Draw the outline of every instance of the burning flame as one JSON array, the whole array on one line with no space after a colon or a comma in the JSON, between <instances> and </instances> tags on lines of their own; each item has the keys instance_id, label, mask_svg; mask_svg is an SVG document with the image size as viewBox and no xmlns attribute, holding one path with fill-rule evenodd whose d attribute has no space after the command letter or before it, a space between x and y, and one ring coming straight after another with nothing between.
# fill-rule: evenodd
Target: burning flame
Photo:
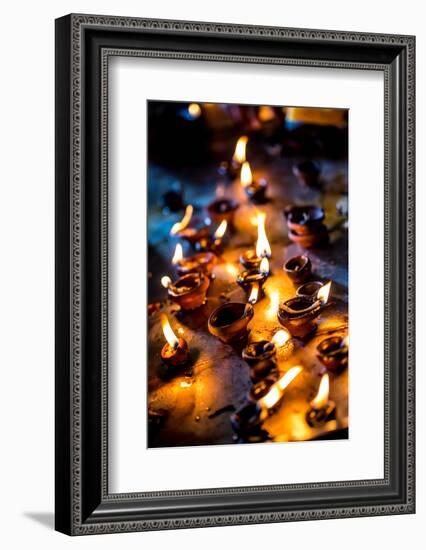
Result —
<instances>
[{"instance_id":1,"label":"burning flame","mask_svg":"<svg viewBox=\"0 0 426 550\"><path fill-rule=\"evenodd\" d=\"M267 257L265 257L261 260L259 268L261 273L265 275L269 274L269 262Z\"/></svg>"},{"instance_id":2,"label":"burning flame","mask_svg":"<svg viewBox=\"0 0 426 550\"><path fill-rule=\"evenodd\" d=\"M160 316L161 324L164 335L168 343L172 348L176 348L179 344L179 340L178 339L174 333L171 327L168 319L166 315L162 313Z\"/></svg>"},{"instance_id":3,"label":"burning flame","mask_svg":"<svg viewBox=\"0 0 426 550\"><path fill-rule=\"evenodd\" d=\"M241 164L245 162L246 158L246 146L248 141L248 137L246 136L241 136L238 140L236 145L235 150L233 157L233 160Z\"/></svg>"},{"instance_id":4,"label":"burning flame","mask_svg":"<svg viewBox=\"0 0 426 550\"><path fill-rule=\"evenodd\" d=\"M323 303L321 304L326 304L328 300L331 286L331 280L330 282L326 284L321 287L317 294L317 298Z\"/></svg>"},{"instance_id":5,"label":"burning flame","mask_svg":"<svg viewBox=\"0 0 426 550\"><path fill-rule=\"evenodd\" d=\"M168 288L171 284L172 282L170 278L171 277L165 276L164 275L161 279L161 283L164 288Z\"/></svg>"},{"instance_id":6,"label":"burning flame","mask_svg":"<svg viewBox=\"0 0 426 550\"><path fill-rule=\"evenodd\" d=\"M195 103L191 103L188 107L188 112L190 116L194 119L198 119L201 114L201 108L199 104Z\"/></svg>"},{"instance_id":7,"label":"burning flame","mask_svg":"<svg viewBox=\"0 0 426 550\"><path fill-rule=\"evenodd\" d=\"M272 338L272 343L273 343L278 347L284 346L285 344L291 337L290 333L287 330L283 329L277 331Z\"/></svg>"},{"instance_id":8,"label":"burning flame","mask_svg":"<svg viewBox=\"0 0 426 550\"><path fill-rule=\"evenodd\" d=\"M272 107L263 105L265 106L259 106L258 117L261 122L267 122L273 120L275 117L275 113Z\"/></svg>"},{"instance_id":9,"label":"burning flame","mask_svg":"<svg viewBox=\"0 0 426 550\"><path fill-rule=\"evenodd\" d=\"M325 408L328 402L329 394L329 377L328 373L325 373L322 378L319 387L318 392L316 396L310 403L311 407L315 409L320 409Z\"/></svg>"},{"instance_id":10,"label":"burning flame","mask_svg":"<svg viewBox=\"0 0 426 550\"><path fill-rule=\"evenodd\" d=\"M254 304L257 302L259 291L259 283L255 282L252 286L251 291L249 296L248 301L250 304Z\"/></svg>"},{"instance_id":11,"label":"burning flame","mask_svg":"<svg viewBox=\"0 0 426 550\"><path fill-rule=\"evenodd\" d=\"M223 220L218 227L215 232L214 235L215 238L220 239L223 237L227 229L227 221L225 220Z\"/></svg>"},{"instance_id":12,"label":"burning flame","mask_svg":"<svg viewBox=\"0 0 426 550\"><path fill-rule=\"evenodd\" d=\"M268 393L262 398L259 401L260 406L263 408L269 409L278 403L282 396L283 392L288 385L298 376L303 369L301 366L296 366L291 368L288 372L275 383L271 387Z\"/></svg>"},{"instance_id":13,"label":"burning flame","mask_svg":"<svg viewBox=\"0 0 426 550\"><path fill-rule=\"evenodd\" d=\"M173 258L172 259L172 264L175 265L181 260L183 259L183 249L181 244L177 242Z\"/></svg>"},{"instance_id":14,"label":"burning flame","mask_svg":"<svg viewBox=\"0 0 426 550\"><path fill-rule=\"evenodd\" d=\"M240 175L241 184L245 187L249 186L252 182L252 174L251 169L249 164L246 160L242 165Z\"/></svg>"},{"instance_id":15,"label":"burning flame","mask_svg":"<svg viewBox=\"0 0 426 550\"><path fill-rule=\"evenodd\" d=\"M266 214L263 212L258 212L257 217L258 237L256 247L256 254L258 258L269 257L271 256L271 249L266 235L265 224Z\"/></svg>"},{"instance_id":16,"label":"burning flame","mask_svg":"<svg viewBox=\"0 0 426 550\"><path fill-rule=\"evenodd\" d=\"M171 229L170 232L171 235L174 235L187 227L191 219L193 212L193 206L189 204L186 208L185 213L181 221L174 224Z\"/></svg>"},{"instance_id":17,"label":"burning flame","mask_svg":"<svg viewBox=\"0 0 426 550\"><path fill-rule=\"evenodd\" d=\"M276 290L275 290L270 292L269 296L270 304L268 308L265 313L268 319L273 320L271 319L275 319L278 312L280 300L280 296L278 291Z\"/></svg>"}]
</instances>

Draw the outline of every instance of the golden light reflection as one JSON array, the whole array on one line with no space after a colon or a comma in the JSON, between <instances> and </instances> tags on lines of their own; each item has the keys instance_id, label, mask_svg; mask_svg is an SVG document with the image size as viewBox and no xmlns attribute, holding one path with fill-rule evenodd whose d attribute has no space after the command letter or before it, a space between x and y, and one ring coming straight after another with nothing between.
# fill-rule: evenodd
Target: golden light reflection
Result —
<instances>
[{"instance_id":1,"label":"golden light reflection","mask_svg":"<svg viewBox=\"0 0 426 550\"><path fill-rule=\"evenodd\" d=\"M249 162L245 161L242 166L241 169L240 178L241 184L245 187L249 186L252 182L252 174Z\"/></svg>"},{"instance_id":2,"label":"golden light reflection","mask_svg":"<svg viewBox=\"0 0 426 550\"><path fill-rule=\"evenodd\" d=\"M321 304L325 304L328 302L331 286L331 280L330 282L326 284L321 287L317 294L317 298L323 303Z\"/></svg>"},{"instance_id":3,"label":"golden light reflection","mask_svg":"<svg viewBox=\"0 0 426 550\"><path fill-rule=\"evenodd\" d=\"M256 246L256 254L258 258L269 257L271 256L271 249L266 233L265 224L266 214L263 212L258 212L257 216L257 220L258 236Z\"/></svg>"},{"instance_id":4,"label":"golden light reflection","mask_svg":"<svg viewBox=\"0 0 426 550\"><path fill-rule=\"evenodd\" d=\"M268 320L276 320L276 317L278 312L280 301L280 295L278 290L274 290L269 293L269 300L270 302L268 307L265 312L265 316L266 316Z\"/></svg>"},{"instance_id":5,"label":"golden light reflection","mask_svg":"<svg viewBox=\"0 0 426 550\"><path fill-rule=\"evenodd\" d=\"M228 262L225 266L225 268L226 272L234 278L236 278L239 272L238 268L233 264L229 263Z\"/></svg>"},{"instance_id":6,"label":"golden light reflection","mask_svg":"<svg viewBox=\"0 0 426 550\"><path fill-rule=\"evenodd\" d=\"M192 386L192 383L188 381L181 381L179 385L180 385L181 388L187 388Z\"/></svg>"},{"instance_id":7,"label":"golden light reflection","mask_svg":"<svg viewBox=\"0 0 426 550\"><path fill-rule=\"evenodd\" d=\"M281 329L276 332L272 338L272 343L273 343L278 347L284 346L289 340L291 337L290 333L285 329Z\"/></svg>"},{"instance_id":8,"label":"golden light reflection","mask_svg":"<svg viewBox=\"0 0 426 550\"><path fill-rule=\"evenodd\" d=\"M171 347L175 348L179 345L179 341L172 329L168 319L166 315L163 313L160 314L160 319L163 332L166 339L168 343Z\"/></svg>"},{"instance_id":9,"label":"golden light reflection","mask_svg":"<svg viewBox=\"0 0 426 550\"><path fill-rule=\"evenodd\" d=\"M181 221L174 224L171 229L170 232L171 235L174 235L181 231L187 227L192 217L193 211L193 206L191 205L187 205L184 216L183 217Z\"/></svg>"},{"instance_id":10,"label":"golden light reflection","mask_svg":"<svg viewBox=\"0 0 426 550\"><path fill-rule=\"evenodd\" d=\"M241 164L245 162L246 158L246 146L248 141L248 137L244 135L239 138L236 145L233 157L233 160Z\"/></svg>"},{"instance_id":11,"label":"golden light reflection","mask_svg":"<svg viewBox=\"0 0 426 550\"><path fill-rule=\"evenodd\" d=\"M165 276L164 275L161 279L161 283L164 288L168 288L172 282L170 278L171 277Z\"/></svg>"},{"instance_id":12,"label":"golden light reflection","mask_svg":"<svg viewBox=\"0 0 426 550\"><path fill-rule=\"evenodd\" d=\"M225 220L223 220L218 227L215 232L214 235L215 238L219 239L223 237L227 229L227 221Z\"/></svg>"},{"instance_id":13,"label":"golden light reflection","mask_svg":"<svg viewBox=\"0 0 426 550\"><path fill-rule=\"evenodd\" d=\"M251 291L249 296L248 301L251 304L255 304L257 301L259 293L259 282L258 284L257 282L252 285Z\"/></svg>"},{"instance_id":14,"label":"golden light reflection","mask_svg":"<svg viewBox=\"0 0 426 550\"><path fill-rule=\"evenodd\" d=\"M329 396L329 377L328 373L325 373L322 378L319 387L318 392L316 396L310 403L311 407L315 409L320 409L325 408L328 402Z\"/></svg>"},{"instance_id":15,"label":"golden light reflection","mask_svg":"<svg viewBox=\"0 0 426 550\"><path fill-rule=\"evenodd\" d=\"M173 258L172 259L172 264L175 265L181 260L183 259L183 249L181 244L177 242Z\"/></svg>"}]
</instances>

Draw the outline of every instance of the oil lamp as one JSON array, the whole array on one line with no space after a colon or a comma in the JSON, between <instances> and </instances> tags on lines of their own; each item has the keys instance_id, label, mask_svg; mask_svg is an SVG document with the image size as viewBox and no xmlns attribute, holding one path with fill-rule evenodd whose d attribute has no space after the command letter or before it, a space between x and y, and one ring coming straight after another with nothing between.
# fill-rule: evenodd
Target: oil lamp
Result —
<instances>
[{"instance_id":1,"label":"oil lamp","mask_svg":"<svg viewBox=\"0 0 426 550\"><path fill-rule=\"evenodd\" d=\"M296 177L299 182L302 186L314 188L319 188L320 186L319 176L321 171L319 163L311 160L305 160L293 166L293 173Z\"/></svg>"},{"instance_id":2,"label":"oil lamp","mask_svg":"<svg viewBox=\"0 0 426 550\"><path fill-rule=\"evenodd\" d=\"M329 399L329 374L325 373L322 377L316 397L310 402L310 407L306 415L307 422L312 428L320 427L330 420L335 419L336 407L334 402Z\"/></svg>"},{"instance_id":3,"label":"oil lamp","mask_svg":"<svg viewBox=\"0 0 426 550\"><path fill-rule=\"evenodd\" d=\"M271 248L266 233L265 225L266 215L264 212L258 212L256 217L257 233L257 240L255 249L247 249L240 257L240 263L248 270L255 269L259 269L263 257L271 258Z\"/></svg>"},{"instance_id":4,"label":"oil lamp","mask_svg":"<svg viewBox=\"0 0 426 550\"><path fill-rule=\"evenodd\" d=\"M323 284L322 282L318 281L312 281L303 284L297 288L296 293L297 296L311 298L315 298L317 295L318 291L322 288Z\"/></svg>"},{"instance_id":5,"label":"oil lamp","mask_svg":"<svg viewBox=\"0 0 426 550\"><path fill-rule=\"evenodd\" d=\"M167 289L170 300L179 305L182 310L192 310L197 308L205 303L207 290L210 284L210 281L208 277L202 273L198 272L199 273L189 273L172 282L170 278L166 276L161 279L162 285Z\"/></svg>"},{"instance_id":6,"label":"oil lamp","mask_svg":"<svg viewBox=\"0 0 426 550\"><path fill-rule=\"evenodd\" d=\"M306 255L291 257L284 265L284 270L293 283L301 283L306 281L311 275L312 266L309 257Z\"/></svg>"},{"instance_id":7,"label":"oil lamp","mask_svg":"<svg viewBox=\"0 0 426 550\"><path fill-rule=\"evenodd\" d=\"M259 295L262 290L263 285L267 278L269 274L269 261L265 256L261 261L258 269L250 269L243 272L239 275L237 279L237 283L243 288L248 291L250 288L250 293L248 301L253 304L257 302Z\"/></svg>"},{"instance_id":8,"label":"oil lamp","mask_svg":"<svg viewBox=\"0 0 426 550\"><path fill-rule=\"evenodd\" d=\"M175 235L186 228L190 222L193 212L193 207L192 205L188 205L185 210L184 216L180 222L176 222L172 227L170 231L170 235Z\"/></svg>"},{"instance_id":9,"label":"oil lamp","mask_svg":"<svg viewBox=\"0 0 426 550\"><path fill-rule=\"evenodd\" d=\"M347 337L337 336L332 336L321 341L317 348L317 355L319 359L328 370L332 371L339 371L348 366L348 341Z\"/></svg>"},{"instance_id":10,"label":"oil lamp","mask_svg":"<svg viewBox=\"0 0 426 550\"><path fill-rule=\"evenodd\" d=\"M240 341L247 336L247 326L254 314L253 307L249 304L237 302L228 302L220 306L213 311L208 320L208 328L211 334L219 338L222 342L227 344Z\"/></svg>"},{"instance_id":11,"label":"oil lamp","mask_svg":"<svg viewBox=\"0 0 426 550\"><path fill-rule=\"evenodd\" d=\"M182 244L177 243L172 261L173 266L174 265L179 276L185 275L189 273L196 273L201 272L209 276L211 274L213 267L216 263L217 259L215 255L211 252L201 252L186 258L183 255Z\"/></svg>"},{"instance_id":12,"label":"oil lamp","mask_svg":"<svg viewBox=\"0 0 426 550\"><path fill-rule=\"evenodd\" d=\"M255 249L249 249L245 251L244 251L240 257L240 263L247 269L255 269L259 268L261 260L261 258L257 256L256 251Z\"/></svg>"},{"instance_id":13,"label":"oil lamp","mask_svg":"<svg viewBox=\"0 0 426 550\"><path fill-rule=\"evenodd\" d=\"M219 171L220 175L227 175L232 179L237 176L242 164L246 161L246 148L248 141L248 136L243 135L237 141L232 159L230 162L225 161L220 164Z\"/></svg>"},{"instance_id":14,"label":"oil lamp","mask_svg":"<svg viewBox=\"0 0 426 550\"><path fill-rule=\"evenodd\" d=\"M250 200L256 203L261 203L265 201L265 195L267 187L267 181L263 178L256 180L253 179L252 173L249 162L245 161L241 167L240 178L241 184L245 190L246 194Z\"/></svg>"},{"instance_id":15,"label":"oil lamp","mask_svg":"<svg viewBox=\"0 0 426 550\"><path fill-rule=\"evenodd\" d=\"M288 228L288 237L294 242L305 248L310 248L324 241L328 238L328 233L327 229L323 223L325 215L323 208L315 206L303 206L299 207L293 207L284 212Z\"/></svg>"},{"instance_id":16,"label":"oil lamp","mask_svg":"<svg viewBox=\"0 0 426 550\"><path fill-rule=\"evenodd\" d=\"M209 204L207 208L208 213L213 222L218 223L218 224L224 221L231 225L233 221L235 213L239 206L238 202L234 200L225 198L219 198Z\"/></svg>"},{"instance_id":17,"label":"oil lamp","mask_svg":"<svg viewBox=\"0 0 426 550\"><path fill-rule=\"evenodd\" d=\"M186 341L180 337L178 338L173 331L166 315L163 312L160 316L161 324L164 335L167 341L161 351L161 358L167 366L176 368L187 363L189 359L189 349Z\"/></svg>"},{"instance_id":18,"label":"oil lamp","mask_svg":"<svg viewBox=\"0 0 426 550\"><path fill-rule=\"evenodd\" d=\"M201 237L195 244L195 249L203 251L209 251L213 252L218 253L222 252L223 248L223 238L226 232L228 224L227 220L223 220L218 227L212 236L210 235Z\"/></svg>"},{"instance_id":19,"label":"oil lamp","mask_svg":"<svg viewBox=\"0 0 426 550\"><path fill-rule=\"evenodd\" d=\"M210 230L204 221L193 217L193 206L189 204L186 208L185 213L181 221L174 224L169 232L171 236L177 235L188 242L194 247L200 240L209 236Z\"/></svg>"},{"instance_id":20,"label":"oil lamp","mask_svg":"<svg viewBox=\"0 0 426 550\"><path fill-rule=\"evenodd\" d=\"M300 296L287 300L280 305L278 313L278 321L289 331L291 335L302 339L305 338L315 331L317 327L316 320L328 300L331 282L322 286L315 298L309 298Z\"/></svg>"},{"instance_id":21,"label":"oil lamp","mask_svg":"<svg viewBox=\"0 0 426 550\"><path fill-rule=\"evenodd\" d=\"M250 343L242 350L242 358L247 362L250 367L250 375L252 380L256 381L267 375L276 368L276 348L273 342L270 342L266 340L261 340L259 341Z\"/></svg>"}]
</instances>

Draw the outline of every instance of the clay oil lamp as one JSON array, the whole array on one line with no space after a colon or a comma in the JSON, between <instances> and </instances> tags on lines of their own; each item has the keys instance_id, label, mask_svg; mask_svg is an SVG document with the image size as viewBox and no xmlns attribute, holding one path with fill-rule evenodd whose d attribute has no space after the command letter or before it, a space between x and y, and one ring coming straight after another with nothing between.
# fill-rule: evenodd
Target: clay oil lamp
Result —
<instances>
[{"instance_id":1,"label":"clay oil lamp","mask_svg":"<svg viewBox=\"0 0 426 550\"><path fill-rule=\"evenodd\" d=\"M266 180L263 178L256 180L253 177L249 162L247 161L242 164L240 175L240 182L244 189L246 194L251 201L255 203L261 203L265 202L265 197L268 184Z\"/></svg>"},{"instance_id":2,"label":"clay oil lamp","mask_svg":"<svg viewBox=\"0 0 426 550\"><path fill-rule=\"evenodd\" d=\"M196 250L213 252L219 255L223 250L223 239L226 232L229 223L225 220L223 220L218 227L214 233L213 236L209 235L201 238L195 243Z\"/></svg>"},{"instance_id":3,"label":"clay oil lamp","mask_svg":"<svg viewBox=\"0 0 426 550\"><path fill-rule=\"evenodd\" d=\"M305 160L293 166L293 173L296 177L300 184L305 187L316 188L317 190L320 186L320 182L319 178L321 170L319 163L311 160Z\"/></svg>"},{"instance_id":4,"label":"clay oil lamp","mask_svg":"<svg viewBox=\"0 0 426 550\"><path fill-rule=\"evenodd\" d=\"M276 348L273 342L270 342L266 340L262 340L250 343L242 350L242 358L247 362L250 367L250 376L253 381L259 380L276 369Z\"/></svg>"},{"instance_id":5,"label":"clay oil lamp","mask_svg":"<svg viewBox=\"0 0 426 550\"><path fill-rule=\"evenodd\" d=\"M329 399L329 376L326 372L322 377L316 397L310 402L310 407L306 415L307 424L314 428L320 427L330 420L334 419L336 414L336 406L334 402Z\"/></svg>"},{"instance_id":6,"label":"clay oil lamp","mask_svg":"<svg viewBox=\"0 0 426 550\"><path fill-rule=\"evenodd\" d=\"M228 302L215 309L210 316L208 322L208 328L210 332L225 344L237 342L243 340L247 335L247 326L253 317L254 313L253 307L249 304L237 302Z\"/></svg>"},{"instance_id":7,"label":"clay oil lamp","mask_svg":"<svg viewBox=\"0 0 426 550\"><path fill-rule=\"evenodd\" d=\"M307 255L301 255L293 257L286 261L283 267L284 271L292 281L294 283L298 284L302 283L306 281L310 278L312 269L311 261Z\"/></svg>"},{"instance_id":8,"label":"clay oil lamp","mask_svg":"<svg viewBox=\"0 0 426 550\"><path fill-rule=\"evenodd\" d=\"M321 341L317 348L317 356L323 365L330 371L337 372L347 367L348 363L348 341L347 337L336 336L332 336Z\"/></svg>"},{"instance_id":9,"label":"clay oil lamp","mask_svg":"<svg viewBox=\"0 0 426 550\"><path fill-rule=\"evenodd\" d=\"M323 284L322 282L318 281L312 281L303 284L297 288L296 293L297 296L311 298L313 299L316 298L318 291L322 288Z\"/></svg>"},{"instance_id":10,"label":"clay oil lamp","mask_svg":"<svg viewBox=\"0 0 426 550\"><path fill-rule=\"evenodd\" d=\"M294 207L284 212L287 222L289 239L305 248L310 248L328 239L328 233L327 229L323 223L325 215L323 208L315 206L303 206L301 207Z\"/></svg>"},{"instance_id":11,"label":"clay oil lamp","mask_svg":"<svg viewBox=\"0 0 426 550\"><path fill-rule=\"evenodd\" d=\"M260 265L261 259L261 258L257 256L256 251L255 249L249 249L245 251L244 251L240 257L240 263L247 269L258 269Z\"/></svg>"},{"instance_id":12,"label":"clay oil lamp","mask_svg":"<svg viewBox=\"0 0 426 550\"><path fill-rule=\"evenodd\" d=\"M196 243L202 239L208 237L210 233L209 227L201 220L193 218L193 209L192 205L187 205L184 215L181 221L174 224L169 232L172 237L176 235L187 241L195 248Z\"/></svg>"},{"instance_id":13,"label":"clay oil lamp","mask_svg":"<svg viewBox=\"0 0 426 550\"><path fill-rule=\"evenodd\" d=\"M161 351L161 359L169 368L177 368L186 364L189 360L189 350L187 342L181 337L178 338L173 331L168 319L166 315L162 313L160 317L162 329L167 342L163 347Z\"/></svg>"},{"instance_id":14,"label":"clay oil lamp","mask_svg":"<svg viewBox=\"0 0 426 550\"><path fill-rule=\"evenodd\" d=\"M209 278L201 272L197 273L189 273L172 282L170 278L166 276L161 279L161 283L168 291L169 299L180 306L182 310L192 310L201 306L205 303L207 290L210 284Z\"/></svg>"},{"instance_id":15,"label":"clay oil lamp","mask_svg":"<svg viewBox=\"0 0 426 550\"><path fill-rule=\"evenodd\" d=\"M237 279L238 284L247 291L250 291L248 302L252 304L256 303L262 290L263 285L269 274L269 261L265 256L261 261L258 269L252 269L246 270L240 274Z\"/></svg>"},{"instance_id":16,"label":"clay oil lamp","mask_svg":"<svg viewBox=\"0 0 426 550\"><path fill-rule=\"evenodd\" d=\"M279 308L278 315L279 322L289 331L292 336L304 339L315 331L317 327L316 319L323 309L328 300L331 282L321 287L315 299L297 296L282 303Z\"/></svg>"},{"instance_id":17,"label":"clay oil lamp","mask_svg":"<svg viewBox=\"0 0 426 550\"><path fill-rule=\"evenodd\" d=\"M200 272L210 276L213 268L217 261L216 255L211 252L201 252L185 258L183 254L182 244L177 243L172 261L173 266L174 265L179 276L182 276L191 273L198 273Z\"/></svg>"},{"instance_id":18,"label":"clay oil lamp","mask_svg":"<svg viewBox=\"0 0 426 550\"><path fill-rule=\"evenodd\" d=\"M213 222L219 224L225 220L230 226L233 222L235 213L239 206L239 203L232 199L223 198L219 198L212 202L208 205L207 210L209 216Z\"/></svg>"},{"instance_id":19,"label":"clay oil lamp","mask_svg":"<svg viewBox=\"0 0 426 550\"><path fill-rule=\"evenodd\" d=\"M222 162L219 167L219 174L223 175L227 175L229 178L233 179L237 177L242 165L246 160L246 148L248 141L248 136L243 135L237 141L232 159L230 162L226 161Z\"/></svg>"}]
</instances>

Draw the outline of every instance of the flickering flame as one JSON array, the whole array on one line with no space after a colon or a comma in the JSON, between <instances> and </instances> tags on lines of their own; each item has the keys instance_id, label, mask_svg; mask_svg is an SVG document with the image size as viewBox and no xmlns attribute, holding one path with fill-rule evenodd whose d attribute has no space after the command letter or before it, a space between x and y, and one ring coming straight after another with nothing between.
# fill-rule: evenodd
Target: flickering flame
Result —
<instances>
[{"instance_id":1,"label":"flickering flame","mask_svg":"<svg viewBox=\"0 0 426 550\"><path fill-rule=\"evenodd\" d=\"M269 262L267 257L265 257L261 260L260 264L259 269L262 274L267 275L269 272Z\"/></svg>"},{"instance_id":2,"label":"flickering flame","mask_svg":"<svg viewBox=\"0 0 426 550\"><path fill-rule=\"evenodd\" d=\"M241 164L245 162L246 158L246 146L248 141L248 137L246 136L241 136L238 140L235 149L233 157L233 160Z\"/></svg>"},{"instance_id":3,"label":"flickering flame","mask_svg":"<svg viewBox=\"0 0 426 550\"><path fill-rule=\"evenodd\" d=\"M259 291L259 285L256 281L252 286L251 291L249 296L248 301L250 304L254 304L257 302Z\"/></svg>"},{"instance_id":4,"label":"flickering flame","mask_svg":"<svg viewBox=\"0 0 426 550\"><path fill-rule=\"evenodd\" d=\"M193 212L193 206L189 204L186 208L185 213L181 221L174 224L171 229L170 232L171 235L174 235L187 227L191 219Z\"/></svg>"},{"instance_id":5,"label":"flickering flame","mask_svg":"<svg viewBox=\"0 0 426 550\"><path fill-rule=\"evenodd\" d=\"M286 330L285 329L281 329L276 332L272 338L272 343L273 343L278 347L284 346L285 344L291 337L290 333Z\"/></svg>"},{"instance_id":6,"label":"flickering flame","mask_svg":"<svg viewBox=\"0 0 426 550\"><path fill-rule=\"evenodd\" d=\"M274 290L274 291L270 292L269 297L270 303L265 313L267 318L271 320L276 318L276 316L278 312L280 301L280 296L278 291Z\"/></svg>"},{"instance_id":7,"label":"flickering flame","mask_svg":"<svg viewBox=\"0 0 426 550\"><path fill-rule=\"evenodd\" d=\"M164 275L161 279L161 283L164 288L168 288L171 284L172 282L170 278L171 277L165 276Z\"/></svg>"},{"instance_id":8,"label":"flickering flame","mask_svg":"<svg viewBox=\"0 0 426 550\"><path fill-rule=\"evenodd\" d=\"M241 184L245 187L249 186L252 182L252 174L251 169L249 164L246 160L242 165L240 174L240 178Z\"/></svg>"},{"instance_id":9,"label":"flickering flame","mask_svg":"<svg viewBox=\"0 0 426 550\"><path fill-rule=\"evenodd\" d=\"M285 389L299 374L303 369L301 366L296 366L291 368L288 372L275 383L271 387L268 393L264 397L259 400L259 405L263 408L269 409L277 404L281 398Z\"/></svg>"},{"instance_id":10,"label":"flickering flame","mask_svg":"<svg viewBox=\"0 0 426 550\"><path fill-rule=\"evenodd\" d=\"M328 300L331 286L331 280L330 282L326 284L321 287L317 294L317 298L323 303L321 304L326 304Z\"/></svg>"},{"instance_id":11,"label":"flickering flame","mask_svg":"<svg viewBox=\"0 0 426 550\"><path fill-rule=\"evenodd\" d=\"M168 319L166 315L162 313L160 316L161 324L164 335L169 345L174 348L178 347L179 343L178 339L174 333L171 327Z\"/></svg>"},{"instance_id":12,"label":"flickering flame","mask_svg":"<svg viewBox=\"0 0 426 550\"><path fill-rule=\"evenodd\" d=\"M266 235L265 224L266 214L263 212L258 212L257 217L258 238L256 245L256 254L258 258L269 257L271 256L271 250L269 242Z\"/></svg>"},{"instance_id":13,"label":"flickering flame","mask_svg":"<svg viewBox=\"0 0 426 550\"><path fill-rule=\"evenodd\" d=\"M199 118L199 117L201 114L201 107L196 103L191 103L188 107L188 112L193 119Z\"/></svg>"},{"instance_id":14,"label":"flickering flame","mask_svg":"<svg viewBox=\"0 0 426 550\"><path fill-rule=\"evenodd\" d=\"M181 244L177 242L173 258L172 259L172 264L175 265L181 260L183 259L183 249Z\"/></svg>"},{"instance_id":15,"label":"flickering flame","mask_svg":"<svg viewBox=\"0 0 426 550\"><path fill-rule=\"evenodd\" d=\"M319 387L318 392L316 396L310 403L311 407L315 409L320 409L325 408L328 402L329 394L329 377L328 373L325 373L322 378Z\"/></svg>"},{"instance_id":16,"label":"flickering flame","mask_svg":"<svg viewBox=\"0 0 426 550\"><path fill-rule=\"evenodd\" d=\"M215 238L220 239L223 237L227 229L227 221L225 220L223 220L218 227L215 232L214 235Z\"/></svg>"},{"instance_id":17,"label":"flickering flame","mask_svg":"<svg viewBox=\"0 0 426 550\"><path fill-rule=\"evenodd\" d=\"M268 106L260 106L259 108L258 117L261 122L267 122L273 120L275 117L275 113L272 107Z\"/></svg>"}]
</instances>

